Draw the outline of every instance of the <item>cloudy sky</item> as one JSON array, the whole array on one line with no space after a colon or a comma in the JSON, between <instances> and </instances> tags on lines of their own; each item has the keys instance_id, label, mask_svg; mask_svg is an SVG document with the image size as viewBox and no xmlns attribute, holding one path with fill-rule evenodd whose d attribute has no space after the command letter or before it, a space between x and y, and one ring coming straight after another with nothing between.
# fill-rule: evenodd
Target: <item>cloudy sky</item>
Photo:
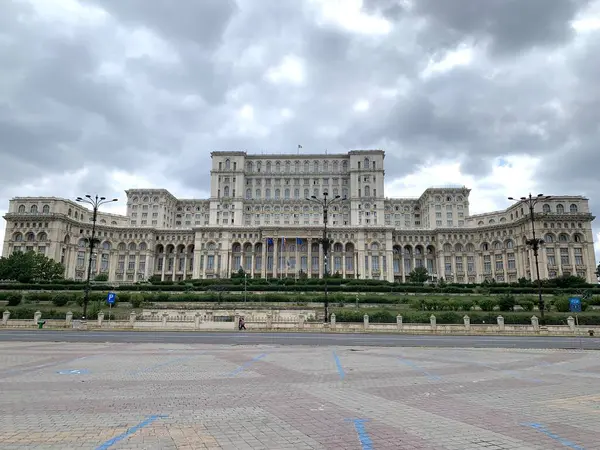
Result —
<instances>
[{"instance_id":1,"label":"cloudy sky","mask_svg":"<svg viewBox=\"0 0 600 450\"><path fill-rule=\"evenodd\" d=\"M207 197L209 153L215 150L243 150L253 153L295 152L299 143L307 153L340 152L360 148L383 148L386 152L387 196L416 196L431 185L462 184L472 188L471 211L478 213L507 207L506 197L542 192L546 194L581 194L589 197L594 212L600 213L600 0L585 0L0 0L0 212L5 213L9 198L23 194L74 197L87 193L124 198L123 190L130 187L165 187L178 197ZM114 212L124 212L124 201L114 205Z\"/></svg>"}]
</instances>

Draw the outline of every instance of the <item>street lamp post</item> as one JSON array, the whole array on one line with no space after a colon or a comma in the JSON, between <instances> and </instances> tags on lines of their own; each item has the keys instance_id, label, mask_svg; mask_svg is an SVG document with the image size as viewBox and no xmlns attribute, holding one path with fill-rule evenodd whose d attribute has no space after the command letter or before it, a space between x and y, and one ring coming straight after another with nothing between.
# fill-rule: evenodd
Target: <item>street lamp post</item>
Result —
<instances>
[{"instance_id":1,"label":"street lamp post","mask_svg":"<svg viewBox=\"0 0 600 450\"><path fill-rule=\"evenodd\" d=\"M530 193L527 197L521 197L518 199L512 197L508 197L508 199L520 203L524 203L529 209L532 231L532 238L526 240L526 244L531 247L534 253L534 259L536 271L538 294L538 306L541 316L540 321L542 326L545 326L545 306L542 294L542 285L540 277L539 264L538 256L540 247L545 241L536 237L535 227L534 206L540 201L544 201L549 199L552 197L541 194L534 196Z\"/></svg>"},{"instance_id":2,"label":"street lamp post","mask_svg":"<svg viewBox=\"0 0 600 450\"><path fill-rule=\"evenodd\" d=\"M331 204L343 201L339 195L337 195L331 199L328 198L328 192L324 192L322 200L313 195L309 198L305 199L311 202L316 203L322 207L323 211L323 220L324 226L322 239L320 240L322 245L324 258L324 272L323 276L324 280L324 293L325 297L324 306L324 311L325 315L324 320L326 324L329 320L328 283L327 279L328 275L328 253L329 247L332 242L327 236L328 211Z\"/></svg>"},{"instance_id":3,"label":"street lamp post","mask_svg":"<svg viewBox=\"0 0 600 450\"><path fill-rule=\"evenodd\" d=\"M77 197L75 201L82 203L86 203L92 206L93 213L92 218L92 229L91 238L88 240L89 244L89 254L88 265L84 295L82 320L85 320L87 315L87 307L89 300L90 284L93 253L95 242L95 236L98 208L102 205L111 202L115 202L119 200L117 198L109 200L104 197L100 197L96 195L93 197L89 194L84 197Z\"/></svg>"}]
</instances>

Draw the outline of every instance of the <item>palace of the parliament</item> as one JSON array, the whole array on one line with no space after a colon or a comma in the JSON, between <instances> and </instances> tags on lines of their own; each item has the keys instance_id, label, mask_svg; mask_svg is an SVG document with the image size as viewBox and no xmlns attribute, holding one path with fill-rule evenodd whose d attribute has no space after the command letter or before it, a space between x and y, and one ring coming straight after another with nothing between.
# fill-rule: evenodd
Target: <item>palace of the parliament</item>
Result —
<instances>
[{"instance_id":1,"label":"palace of the parliament","mask_svg":"<svg viewBox=\"0 0 600 450\"><path fill-rule=\"evenodd\" d=\"M355 150L344 154L262 155L239 152L213 152L209 199L180 199L163 189L134 189L127 191L127 212L124 216L99 212L96 225L97 243L92 265L93 274L107 274L110 281L127 283L143 281L152 276L175 281L190 279L228 277L242 267L248 276L266 278L289 277L322 277L324 269L324 255L319 241L324 230L322 206L306 199L315 196L322 200L324 191L332 198L341 197L329 207L327 233L333 242L328 257L328 272L347 278L376 279L404 281L413 268L425 267L433 279L444 278L447 282L476 283L494 279L498 282L516 282L520 277L535 278L533 251L524 243L533 234L527 205L517 202L505 210L476 215L469 214L469 189L465 187L428 188L417 198L386 198L384 190L384 152L379 150ZM65 264L67 278L85 280L88 258L88 243L92 228L92 212L73 200L53 197L18 197L10 200L3 251L4 257L16 251L37 251ZM587 199L581 196L554 196L535 205L536 234L545 240L540 256L540 272L542 279L574 274L596 283L592 223Z\"/></svg>"}]
</instances>

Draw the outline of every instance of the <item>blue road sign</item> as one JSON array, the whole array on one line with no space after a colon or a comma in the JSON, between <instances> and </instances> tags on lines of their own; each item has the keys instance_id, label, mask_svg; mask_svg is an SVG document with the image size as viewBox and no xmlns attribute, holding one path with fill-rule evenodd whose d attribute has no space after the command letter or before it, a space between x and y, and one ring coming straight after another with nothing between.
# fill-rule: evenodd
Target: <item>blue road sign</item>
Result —
<instances>
[{"instance_id":1,"label":"blue road sign","mask_svg":"<svg viewBox=\"0 0 600 450\"><path fill-rule=\"evenodd\" d=\"M581 299L578 297L570 297L569 300L570 312L578 313L582 311L581 304Z\"/></svg>"},{"instance_id":2,"label":"blue road sign","mask_svg":"<svg viewBox=\"0 0 600 450\"><path fill-rule=\"evenodd\" d=\"M113 292L109 292L107 296L107 302L109 305L113 305L115 303L116 299L116 294Z\"/></svg>"}]
</instances>

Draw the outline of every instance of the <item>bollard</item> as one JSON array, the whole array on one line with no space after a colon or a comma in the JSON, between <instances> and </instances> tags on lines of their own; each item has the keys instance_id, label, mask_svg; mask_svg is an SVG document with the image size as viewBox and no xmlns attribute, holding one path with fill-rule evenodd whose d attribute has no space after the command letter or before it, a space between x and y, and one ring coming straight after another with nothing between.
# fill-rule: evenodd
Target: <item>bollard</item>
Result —
<instances>
[{"instance_id":1,"label":"bollard","mask_svg":"<svg viewBox=\"0 0 600 450\"><path fill-rule=\"evenodd\" d=\"M397 330L399 330L399 331L403 329L403 319L402 315L397 315L396 320L397 318Z\"/></svg>"},{"instance_id":2,"label":"bollard","mask_svg":"<svg viewBox=\"0 0 600 450\"><path fill-rule=\"evenodd\" d=\"M432 314L430 317L430 322L431 330L434 331L436 330L437 326L436 320L436 316Z\"/></svg>"},{"instance_id":3,"label":"bollard","mask_svg":"<svg viewBox=\"0 0 600 450\"><path fill-rule=\"evenodd\" d=\"M4 311L3 313L2 320L2 324L6 326L10 317L10 311Z\"/></svg>"},{"instance_id":4,"label":"bollard","mask_svg":"<svg viewBox=\"0 0 600 450\"><path fill-rule=\"evenodd\" d=\"M367 330L369 327L369 318L368 314L365 314L363 317L363 325L365 330Z\"/></svg>"},{"instance_id":5,"label":"bollard","mask_svg":"<svg viewBox=\"0 0 600 450\"><path fill-rule=\"evenodd\" d=\"M302 329L304 328L304 324L305 318L303 314L299 314L298 319L298 329Z\"/></svg>"},{"instance_id":6,"label":"bollard","mask_svg":"<svg viewBox=\"0 0 600 450\"><path fill-rule=\"evenodd\" d=\"M67 327L71 327L73 319L73 313L70 311L69 311L66 313L65 324Z\"/></svg>"},{"instance_id":7,"label":"bollard","mask_svg":"<svg viewBox=\"0 0 600 450\"><path fill-rule=\"evenodd\" d=\"M567 323L571 331L575 331L575 319L571 316L570 315L567 319Z\"/></svg>"},{"instance_id":8,"label":"bollard","mask_svg":"<svg viewBox=\"0 0 600 450\"><path fill-rule=\"evenodd\" d=\"M100 311L98 314L97 319L97 323L98 327L102 327L102 326L104 319L104 312Z\"/></svg>"},{"instance_id":9,"label":"bollard","mask_svg":"<svg viewBox=\"0 0 600 450\"><path fill-rule=\"evenodd\" d=\"M504 331L505 329L505 324L503 316L499 315L497 318L497 323L499 331Z\"/></svg>"},{"instance_id":10,"label":"bollard","mask_svg":"<svg viewBox=\"0 0 600 450\"><path fill-rule=\"evenodd\" d=\"M464 326L466 331L470 331L471 326L470 321L470 317L467 315L466 314L463 318L463 320Z\"/></svg>"},{"instance_id":11,"label":"bollard","mask_svg":"<svg viewBox=\"0 0 600 450\"><path fill-rule=\"evenodd\" d=\"M534 330L534 331L539 332L539 320L537 316L532 316L531 319L531 323Z\"/></svg>"},{"instance_id":12,"label":"bollard","mask_svg":"<svg viewBox=\"0 0 600 450\"><path fill-rule=\"evenodd\" d=\"M335 329L336 327L336 317L335 313L332 313L330 316L330 327L331 329Z\"/></svg>"}]
</instances>

